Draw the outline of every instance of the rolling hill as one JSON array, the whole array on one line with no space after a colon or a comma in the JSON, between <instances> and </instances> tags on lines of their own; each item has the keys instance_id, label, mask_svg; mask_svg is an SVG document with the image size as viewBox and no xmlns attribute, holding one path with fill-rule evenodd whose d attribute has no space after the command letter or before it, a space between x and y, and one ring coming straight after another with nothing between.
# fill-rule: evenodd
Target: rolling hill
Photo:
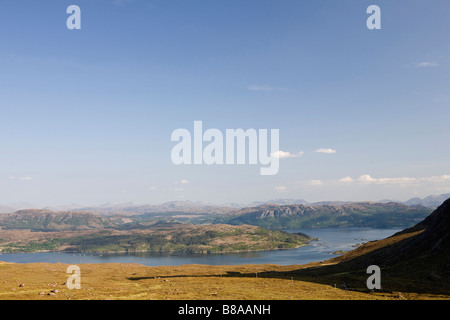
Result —
<instances>
[{"instance_id":1,"label":"rolling hill","mask_svg":"<svg viewBox=\"0 0 450 320\"><path fill-rule=\"evenodd\" d=\"M306 244L313 239L305 234L293 234L281 231L271 231L260 227L247 225L236 226L224 225L193 225L184 223L163 221L149 221L142 223L126 223L116 224L108 218L91 213L83 212L57 212L45 210L22 210L14 213L0 216L0 252L9 252L66 251L73 252L133 252L152 251L186 253L209 253L266 250L286 249L295 248Z\"/></svg>"},{"instance_id":2,"label":"rolling hill","mask_svg":"<svg viewBox=\"0 0 450 320\"><path fill-rule=\"evenodd\" d=\"M351 202L349 203L338 203L314 205L305 205L301 204L287 205L280 205L270 204L238 210L230 214L221 215L220 217L216 217L213 221L235 225L244 224L256 225L271 229L300 228L346 227L366 227L385 228L410 226L422 220L431 213L432 209L421 206L409 206L397 203Z\"/></svg>"},{"instance_id":3,"label":"rolling hill","mask_svg":"<svg viewBox=\"0 0 450 320\"><path fill-rule=\"evenodd\" d=\"M84 212L60 211L57 212L53 211L36 209L34 210L20 210L13 213L0 215L0 227L5 230L12 229L20 230L21 229L29 229L33 231L41 231L45 232L52 231L85 230L99 229L102 228L113 227L116 225L107 218L90 213Z\"/></svg>"}]
</instances>

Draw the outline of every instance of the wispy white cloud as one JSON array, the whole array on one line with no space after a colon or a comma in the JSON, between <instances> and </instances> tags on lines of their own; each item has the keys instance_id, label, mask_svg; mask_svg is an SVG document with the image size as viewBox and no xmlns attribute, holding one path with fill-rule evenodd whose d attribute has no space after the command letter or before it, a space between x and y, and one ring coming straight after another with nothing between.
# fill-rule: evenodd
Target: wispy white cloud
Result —
<instances>
[{"instance_id":1,"label":"wispy white cloud","mask_svg":"<svg viewBox=\"0 0 450 320\"><path fill-rule=\"evenodd\" d=\"M361 175L357 180L356 178L356 182L367 184L408 184L415 183L422 180L422 181L426 181L426 179L424 178L401 177L387 178L375 178L367 174L368 175Z\"/></svg>"},{"instance_id":2,"label":"wispy white cloud","mask_svg":"<svg viewBox=\"0 0 450 320\"><path fill-rule=\"evenodd\" d=\"M305 152L301 151L297 153L293 154L289 152L280 150L280 151L275 152L270 154L271 157L274 158L284 159L285 158L292 158L301 157L304 153Z\"/></svg>"},{"instance_id":3,"label":"wispy white cloud","mask_svg":"<svg viewBox=\"0 0 450 320\"><path fill-rule=\"evenodd\" d=\"M287 187L285 186L276 186L274 189L279 192L283 192L287 191Z\"/></svg>"},{"instance_id":4,"label":"wispy white cloud","mask_svg":"<svg viewBox=\"0 0 450 320\"><path fill-rule=\"evenodd\" d=\"M175 183L173 184L187 184L190 182L186 179L182 179L178 181L173 182Z\"/></svg>"},{"instance_id":5,"label":"wispy white cloud","mask_svg":"<svg viewBox=\"0 0 450 320\"><path fill-rule=\"evenodd\" d=\"M14 180L29 181L33 180L32 179L32 177L20 177L10 176L9 179Z\"/></svg>"},{"instance_id":6,"label":"wispy white cloud","mask_svg":"<svg viewBox=\"0 0 450 320\"><path fill-rule=\"evenodd\" d=\"M313 186L322 185L323 183L323 181L319 180L312 180L308 181L308 184Z\"/></svg>"},{"instance_id":7,"label":"wispy white cloud","mask_svg":"<svg viewBox=\"0 0 450 320\"><path fill-rule=\"evenodd\" d=\"M318 153L333 154L337 152L337 151L333 149L329 148L320 148L314 151Z\"/></svg>"},{"instance_id":8,"label":"wispy white cloud","mask_svg":"<svg viewBox=\"0 0 450 320\"><path fill-rule=\"evenodd\" d=\"M440 65L435 61L431 61L433 62L427 61L423 61L425 62L413 63L413 66L421 68L426 67L437 67Z\"/></svg>"},{"instance_id":9,"label":"wispy white cloud","mask_svg":"<svg viewBox=\"0 0 450 320\"><path fill-rule=\"evenodd\" d=\"M358 177L357 178L345 177L338 180L331 180L327 183L334 184L338 183L351 184L378 184L401 185L407 185L425 183L433 183L450 182L450 175L446 175L426 177L383 177L379 178L373 177L369 174L365 174Z\"/></svg>"},{"instance_id":10,"label":"wispy white cloud","mask_svg":"<svg viewBox=\"0 0 450 320\"><path fill-rule=\"evenodd\" d=\"M328 187L347 186L360 187L365 185L401 187L411 187L418 188L416 187L439 188L446 188L450 190L450 175L445 175L425 177L374 177L368 174L365 174L355 178L348 176L340 179L324 180L311 180L299 181L299 184L306 187L311 186L319 186Z\"/></svg>"}]
</instances>

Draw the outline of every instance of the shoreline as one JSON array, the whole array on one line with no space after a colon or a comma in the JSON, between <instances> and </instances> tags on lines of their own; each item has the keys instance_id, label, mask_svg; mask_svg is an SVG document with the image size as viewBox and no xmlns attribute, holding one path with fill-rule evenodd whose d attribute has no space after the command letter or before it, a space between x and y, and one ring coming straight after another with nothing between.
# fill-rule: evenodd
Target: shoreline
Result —
<instances>
[{"instance_id":1,"label":"shoreline","mask_svg":"<svg viewBox=\"0 0 450 320\"><path fill-rule=\"evenodd\" d=\"M52 253L75 254L91 254L95 255L102 254L108 254L112 255L115 254L119 254L130 253L128 254L137 253L167 253L172 254L201 255L205 255L203 256L218 254L234 253L255 252L275 251L282 250L290 250L297 249L301 247L307 246L310 244L302 244L304 245L299 245L292 248L275 248L271 249L239 250L232 250L209 252L189 252L173 250L135 250L131 251L127 250L119 251L95 251L91 252L75 251L65 251L43 250L33 251L29 252L25 251L5 252L4 251L0 252L0 258L2 254L25 254L48 253Z\"/></svg>"}]
</instances>

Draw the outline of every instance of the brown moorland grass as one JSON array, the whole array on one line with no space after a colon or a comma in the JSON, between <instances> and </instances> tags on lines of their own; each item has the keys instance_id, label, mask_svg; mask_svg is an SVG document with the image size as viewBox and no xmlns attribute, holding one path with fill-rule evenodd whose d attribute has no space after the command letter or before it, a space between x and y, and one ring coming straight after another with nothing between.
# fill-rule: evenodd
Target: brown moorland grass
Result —
<instances>
[{"instance_id":1,"label":"brown moorland grass","mask_svg":"<svg viewBox=\"0 0 450 320\"><path fill-rule=\"evenodd\" d=\"M260 265L220 266L194 265L151 267L135 264L119 264L115 263L97 264L80 264L81 276L81 289L68 289L65 283L70 275L66 273L68 264L37 263L21 264L0 262L0 300L170 300L299 300L351 300L384 299L445 299L449 296L411 294L394 292L379 292L343 290L338 283L320 283L306 280L298 275L298 270L307 267L298 265L284 266L270 264ZM51 294L52 289L58 293ZM361 283L362 288L366 283Z\"/></svg>"}]
</instances>

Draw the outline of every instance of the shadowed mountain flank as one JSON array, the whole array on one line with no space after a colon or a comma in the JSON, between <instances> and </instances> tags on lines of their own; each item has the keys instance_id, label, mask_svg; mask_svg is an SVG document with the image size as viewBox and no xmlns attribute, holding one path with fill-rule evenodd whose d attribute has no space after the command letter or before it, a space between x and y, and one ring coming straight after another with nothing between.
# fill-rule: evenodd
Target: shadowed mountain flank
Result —
<instances>
[{"instance_id":1,"label":"shadowed mountain flank","mask_svg":"<svg viewBox=\"0 0 450 320\"><path fill-rule=\"evenodd\" d=\"M327 283L331 285L344 284L347 288L359 291L367 291L366 280L369 275L365 272L370 265L378 265L381 269L381 279L383 290L391 291L439 294L450 294L450 199L448 199L425 219L414 226L397 233L385 239L369 242L343 255L323 262L311 264L294 273L313 282Z\"/></svg>"},{"instance_id":2,"label":"shadowed mountain flank","mask_svg":"<svg viewBox=\"0 0 450 320\"><path fill-rule=\"evenodd\" d=\"M344 255L329 261L338 262L350 262L354 263L370 261L381 266L390 265L412 259L427 259L436 256L447 256L450 252L450 199L448 199L431 214L421 222L412 227L399 232L388 238L382 240L370 242Z\"/></svg>"}]
</instances>

